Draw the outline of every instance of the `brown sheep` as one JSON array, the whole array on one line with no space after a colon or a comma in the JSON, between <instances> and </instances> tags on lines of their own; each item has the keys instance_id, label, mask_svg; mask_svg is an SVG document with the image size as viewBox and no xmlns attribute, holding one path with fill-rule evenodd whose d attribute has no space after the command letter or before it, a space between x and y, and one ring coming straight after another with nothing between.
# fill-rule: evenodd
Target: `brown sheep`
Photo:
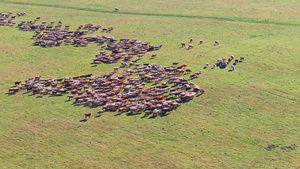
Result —
<instances>
[{"instance_id":1,"label":"brown sheep","mask_svg":"<svg viewBox=\"0 0 300 169\"><path fill-rule=\"evenodd\" d=\"M85 119L89 118L90 119L92 115L92 113L86 113L85 115Z\"/></svg>"}]
</instances>

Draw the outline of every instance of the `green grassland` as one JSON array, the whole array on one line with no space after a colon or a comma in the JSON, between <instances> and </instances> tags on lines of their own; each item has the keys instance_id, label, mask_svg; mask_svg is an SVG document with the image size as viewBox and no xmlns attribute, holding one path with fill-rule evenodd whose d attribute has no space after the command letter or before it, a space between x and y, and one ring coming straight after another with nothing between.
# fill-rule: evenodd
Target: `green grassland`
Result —
<instances>
[{"instance_id":1,"label":"green grassland","mask_svg":"<svg viewBox=\"0 0 300 169\"><path fill-rule=\"evenodd\" d=\"M91 73L98 75L107 73L120 64L102 64L94 67L90 64L94 55L99 53L100 46L92 43L86 47L76 47L69 45L43 48L33 45L32 32L26 32L10 27L0 27L0 162L1 168L276 168L300 168L300 147L290 151L284 151L280 148L293 144L300 145L300 23L299 0L277 0L269 1L247 0L241 2L236 0L216 1L203 0L199 1L194 0L186 1L175 0L169 1L147 0L118 1L114 0L96 1L23 0L17 1L0 0L1 12L27 12L27 15L17 21L34 19L38 15L45 21L62 21L64 25L70 25L72 29L82 24L92 23L115 28L111 33L96 33L121 38L133 38L163 46L161 50L149 53L141 59L140 63L156 63L166 67L176 61L185 64L195 72L202 71L203 75L192 81L207 91L203 94L163 117L149 118L140 118L144 115L128 116L124 114L117 116L113 113L106 112L100 118L92 118L84 123L80 122L89 111L95 115L100 108L91 108L80 106L73 106L66 96L45 96L41 98L20 92L14 95L7 95L8 89L17 81L40 75L45 78L56 78ZM231 55L244 56L246 61L237 64L235 71L230 72L226 69L203 69L206 62L213 64L219 58ZM188 43L190 38L194 38L194 48L190 50L180 48L180 42ZM264 148L271 144L279 146L269 151ZM157 57L152 60L148 58L153 53L157 53ZM205 40L203 45L197 45L200 39ZM213 46L215 40L220 42L219 46ZM120 12L112 12L115 7L119 8Z\"/></svg>"}]
</instances>

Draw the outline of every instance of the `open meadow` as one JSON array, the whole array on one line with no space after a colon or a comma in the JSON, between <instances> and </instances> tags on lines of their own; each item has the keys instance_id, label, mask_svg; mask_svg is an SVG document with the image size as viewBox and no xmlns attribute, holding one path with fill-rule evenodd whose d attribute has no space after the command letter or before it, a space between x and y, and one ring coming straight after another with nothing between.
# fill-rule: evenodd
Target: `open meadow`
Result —
<instances>
[{"instance_id":1,"label":"open meadow","mask_svg":"<svg viewBox=\"0 0 300 169\"><path fill-rule=\"evenodd\" d=\"M111 64L90 64L101 49L101 45L92 42L85 47L64 44L52 47L34 46L33 31L21 31L16 26L0 26L0 168L169 168L300 168L300 93L300 0L277 0L269 1L247 0L242 1L234 0L221 1L197 0L182 1L178 0L163 1L155 0L127 0L123 1L111 0L96 1L54 0L21 0L17 1L0 0L0 12L5 13L27 12L27 15L14 19L17 23L41 17L41 21L60 21L74 29L81 25L92 23L106 28L113 27L114 31L108 32L97 31L91 34L112 36L118 39L126 38L139 40L162 46L160 50L147 52L138 63L155 63L165 67L177 62L184 64L194 72L203 72L200 76L190 81L205 89L205 93L163 116L141 118L145 115L125 113L116 116L116 112L104 112L100 117L96 116L101 107L96 108L74 105L74 100L69 100L67 95L46 95L42 97L21 91L14 94L8 94L9 90L16 82L40 75L44 78L58 78L71 77L83 74L103 75L113 71L113 68L121 65L121 60ZM237 64L233 72L228 65L224 70L217 67L212 70L212 65L221 57L230 58L231 54L237 58L244 57L244 61ZM92 117L85 122L81 121L87 113L92 113ZM188 49L189 39L193 38L193 49ZM152 54L158 54L154 59L150 59ZM185 43L186 47L182 48L180 43ZM119 11L114 11L115 7L119 7ZM203 44L199 45L199 40L203 40ZM216 40L221 44L215 45ZM206 63L210 64L204 69ZM117 73L122 72L122 67ZM182 77L188 78L189 74Z\"/></svg>"}]
</instances>

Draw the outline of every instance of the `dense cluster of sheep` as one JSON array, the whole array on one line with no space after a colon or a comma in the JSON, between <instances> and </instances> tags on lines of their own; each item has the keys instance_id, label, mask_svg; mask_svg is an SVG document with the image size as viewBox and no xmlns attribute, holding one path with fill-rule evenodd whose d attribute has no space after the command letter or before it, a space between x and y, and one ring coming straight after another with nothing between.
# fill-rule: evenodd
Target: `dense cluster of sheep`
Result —
<instances>
[{"instance_id":1,"label":"dense cluster of sheep","mask_svg":"<svg viewBox=\"0 0 300 169\"><path fill-rule=\"evenodd\" d=\"M23 83L20 81L14 83L17 87L9 89L9 93L13 94L21 90L26 90L35 94L39 94L42 96L48 94L52 94L53 95L70 93L69 99L75 99L75 104L83 104L94 107L102 106L102 110L97 113L102 113L106 111L118 111L119 113L128 112L134 113L145 112L145 116L151 115L156 116L160 114L164 114L180 106L181 103L193 99L195 95L204 93L204 89L202 89L198 86L184 78L179 78L179 76L192 72L185 68L188 65L183 65L177 66L178 62L174 62L172 66L161 68L161 66L157 64L147 64L136 66L132 69L126 66L127 69L123 72L121 76L116 76L116 70L106 75L94 76L91 74L81 75L73 77L57 78L50 78L44 79L39 76L34 78L30 78ZM198 72L191 78L195 78L202 73ZM147 84L152 83L152 86L146 89L145 90ZM90 117L92 115L87 112L86 117Z\"/></svg>"},{"instance_id":2,"label":"dense cluster of sheep","mask_svg":"<svg viewBox=\"0 0 300 169\"><path fill-rule=\"evenodd\" d=\"M12 21L17 17L23 16L27 14L25 12L21 13L17 13L17 15L13 15L13 14L14 13L10 12L7 14L1 13L0 11L0 26L12 26L16 24L16 23Z\"/></svg>"},{"instance_id":3,"label":"dense cluster of sheep","mask_svg":"<svg viewBox=\"0 0 300 169\"><path fill-rule=\"evenodd\" d=\"M45 22L37 23L42 18L38 17L33 21L21 21L18 25L18 29L25 31L33 31L36 33L32 36L35 40L34 45L42 46L46 47L59 46L64 43L71 44L77 46L87 46L90 42L97 43L101 44L101 48L104 49L104 48L111 51L111 54L107 54L105 51L101 51L100 54L97 54L95 59L93 59L93 64L105 63L109 63L116 62L121 59L124 59L125 62L136 56L140 58L144 56L146 52L160 49L163 45L150 45L150 42L144 42L134 39L122 39L118 40L113 37L105 36L106 35L85 36L90 32L94 32L100 30L101 26L99 25L94 25L91 23L86 24L85 26L81 25L74 31L70 30L70 26L63 26L60 20L56 25L54 21L52 21L48 24ZM111 32L115 28L111 27L103 28L102 31ZM3 18L7 18L12 14L3 15ZM11 22L11 18L7 24L16 24ZM153 59L157 54L152 54ZM21 13L20 16L27 13ZM5 24L8 21L4 21ZM119 43L115 42L119 41Z\"/></svg>"},{"instance_id":4,"label":"dense cluster of sheep","mask_svg":"<svg viewBox=\"0 0 300 169\"><path fill-rule=\"evenodd\" d=\"M163 45L157 46L159 45L150 45L149 46L150 42L146 42L138 41L134 39L120 39L119 43L110 43L106 45L103 45L102 48L106 48L106 49L111 51L111 55L108 55L106 51L100 51L100 54L97 54L95 59L93 59L93 63L96 64L103 63L109 63L116 62L121 59L124 59L124 62L122 62L122 65L127 65L126 61L130 61L135 55L139 58L137 60L133 61L134 62L129 64L132 64L145 55L147 52L155 50L159 50L162 46ZM110 41L114 42L118 40L114 39L110 39ZM157 54L154 54L150 57L154 58ZM105 42L105 39L102 41Z\"/></svg>"},{"instance_id":5,"label":"dense cluster of sheep","mask_svg":"<svg viewBox=\"0 0 300 169\"><path fill-rule=\"evenodd\" d=\"M37 17L34 21L28 20L30 21L22 21L18 24L18 28L21 30L26 31L36 31L32 38L35 38L35 45L46 46L58 46L65 42L68 44L72 44L78 46L87 46L91 40L99 41L99 42L103 39L98 36L94 39L91 37L82 37L90 32L94 32L97 31L102 27L99 25L94 25L91 23L86 24L85 26L81 25L75 30L72 31L68 25L63 27L62 22L60 21L55 25L55 21L51 21L48 25L45 21L40 24L36 22L40 20L40 17ZM110 32L114 29L111 27L107 28L103 28L102 31Z\"/></svg>"},{"instance_id":6,"label":"dense cluster of sheep","mask_svg":"<svg viewBox=\"0 0 300 169\"><path fill-rule=\"evenodd\" d=\"M232 61L234 60L234 62L231 66L232 70L236 69L235 68L235 65L238 63L243 61L244 59L244 57L240 57L240 59L235 59L234 55L231 55L231 57L227 59L223 57L224 58L218 59L216 64L214 64L214 67L217 66L221 68L226 68L231 62Z\"/></svg>"}]
</instances>

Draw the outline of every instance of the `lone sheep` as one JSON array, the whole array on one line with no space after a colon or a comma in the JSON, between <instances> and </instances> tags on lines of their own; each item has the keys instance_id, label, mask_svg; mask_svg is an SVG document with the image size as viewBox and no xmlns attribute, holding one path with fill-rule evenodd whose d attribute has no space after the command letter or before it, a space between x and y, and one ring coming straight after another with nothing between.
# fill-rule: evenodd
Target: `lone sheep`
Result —
<instances>
[{"instance_id":1,"label":"lone sheep","mask_svg":"<svg viewBox=\"0 0 300 169\"><path fill-rule=\"evenodd\" d=\"M231 65L232 70L235 70L235 66L233 65Z\"/></svg>"}]
</instances>

